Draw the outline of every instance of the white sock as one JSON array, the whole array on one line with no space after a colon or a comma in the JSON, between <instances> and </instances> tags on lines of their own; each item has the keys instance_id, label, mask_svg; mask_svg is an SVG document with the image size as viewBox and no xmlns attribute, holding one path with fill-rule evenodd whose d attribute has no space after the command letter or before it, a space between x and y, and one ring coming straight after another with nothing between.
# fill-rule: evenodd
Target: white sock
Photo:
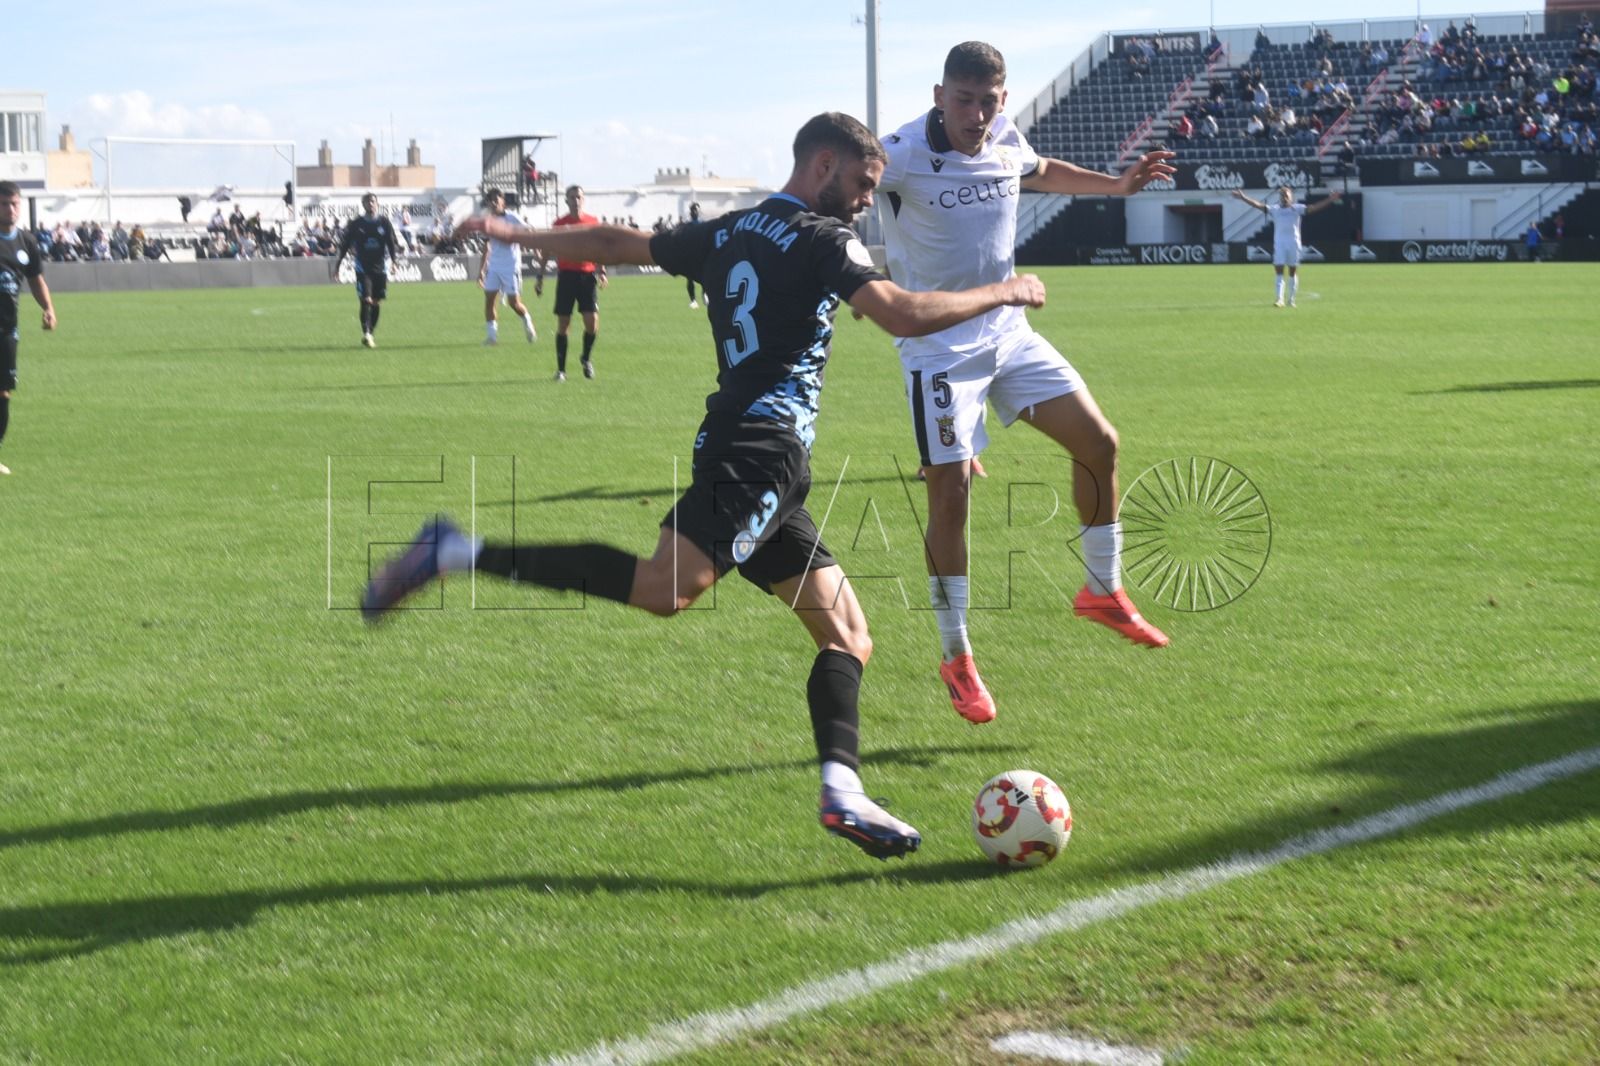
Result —
<instances>
[{"instance_id":1,"label":"white sock","mask_svg":"<svg viewBox=\"0 0 1600 1066\"><path fill-rule=\"evenodd\" d=\"M935 613L937 625L940 633L943 656L947 661L972 651L968 638L966 617L969 604L969 580L968 576L946 577L929 576L930 601Z\"/></svg>"},{"instance_id":2,"label":"white sock","mask_svg":"<svg viewBox=\"0 0 1600 1066\"><path fill-rule=\"evenodd\" d=\"M497 338L497 322L493 321L486 322L486 335L490 338Z\"/></svg>"},{"instance_id":3,"label":"white sock","mask_svg":"<svg viewBox=\"0 0 1600 1066\"><path fill-rule=\"evenodd\" d=\"M440 572L458 572L472 569L484 545L483 538L470 538L459 532L452 531L444 534L438 546L437 553Z\"/></svg>"},{"instance_id":4,"label":"white sock","mask_svg":"<svg viewBox=\"0 0 1600 1066\"><path fill-rule=\"evenodd\" d=\"M1275 282L1275 299L1282 299L1284 288L1284 277L1277 274Z\"/></svg>"},{"instance_id":5,"label":"white sock","mask_svg":"<svg viewBox=\"0 0 1600 1066\"><path fill-rule=\"evenodd\" d=\"M1297 295L1298 289L1298 277L1297 275L1290 280L1289 297L1290 301L1294 301Z\"/></svg>"},{"instance_id":6,"label":"white sock","mask_svg":"<svg viewBox=\"0 0 1600 1066\"><path fill-rule=\"evenodd\" d=\"M531 312L525 312L522 316L522 320L526 326L530 330L534 328L534 324L531 316Z\"/></svg>"},{"instance_id":7,"label":"white sock","mask_svg":"<svg viewBox=\"0 0 1600 1066\"><path fill-rule=\"evenodd\" d=\"M824 787L840 793L864 794L864 787L856 771L842 763L832 760L823 762L821 770L822 783Z\"/></svg>"},{"instance_id":8,"label":"white sock","mask_svg":"<svg viewBox=\"0 0 1600 1066\"><path fill-rule=\"evenodd\" d=\"M1109 595L1121 587L1120 572L1120 557L1122 546L1122 528L1119 521L1105 525L1081 526L1081 541L1086 569L1086 583L1093 595Z\"/></svg>"}]
</instances>

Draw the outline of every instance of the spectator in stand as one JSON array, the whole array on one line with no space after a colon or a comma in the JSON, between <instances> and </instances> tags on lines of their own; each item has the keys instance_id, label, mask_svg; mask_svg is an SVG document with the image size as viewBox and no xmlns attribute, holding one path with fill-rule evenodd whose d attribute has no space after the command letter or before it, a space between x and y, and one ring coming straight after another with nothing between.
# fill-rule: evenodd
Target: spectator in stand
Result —
<instances>
[{"instance_id":1,"label":"spectator in stand","mask_svg":"<svg viewBox=\"0 0 1600 1066\"><path fill-rule=\"evenodd\" d=\"M1251 115L1246 124L1245 132L1248 137L1255 138L1262 138L1268 132L1261 113Z\"/></svg>"},{"instance_id":2,"label":"spectator in stand","mask_svg":"<svg viewBox=\"0 0 1600 1066\"><path fill-rule=\"evenodd\" d=\"M131 261L140 261L145 257L146 243L146 235L141 225L135 224L129 239L129 256Z\"/></svg>"},{"instance_id":3,"label":"spectator in stand","mask_svg":"<svg viewBox=\"0 0 1600 1066\"><path fill-rule=\"evenodd\" d=\"M1532 262L1538 262L1540 258L1540 251L1541 235L1536 221L1531 221L1527 230L1524 235L1527 261Z\"/></svg>"},{"instance_id":4,"label":"spectator in stand","mask_svg":"<svg viewBox=\"0 0 1600 1066\"><path fill-rule=\"evenodd\" d=\"M128 233L119 219L115 224L110 239L110 248L113 259L123 262L129 258Z\"/></svg>"},{"instance_id":5,"label":"spectator in stand","mask_svg":"<svg viewBox=\"0 0 1600 1066\"><path fill-rule=\"evenodd\" d=\"M1221 55L1224 49L1219 37L1214 29L1210 32L1210 37L1205 49L1204 56L1208 63L1217 60Z\"/></svg>"},{"instance_id":6,"label":"spectator in stand","mask_svg":"<svg viewBox=\"0 0 1600 1066\"><path fill-rule=\"evenodd\" d=\"M96 223L91 233L90 249L91 257L94 261L109 261L111 257L109 240L104 230Z\"/></svg>"},{"instance_id":7,"label":"spectator in stand","mask_svg":"<svg viewBox=\"0 0 1600 1066\"><path fill-rule=\"evenodd\" d=\"M1200 134L1207 139L1213 139L1219 135L1219 128L1215 116L1208 112L1202 114L1199 129Z\"/></svg>"},{"instance_id":8,"label":"spectator in stand","mask_svg":"<svg viewBox=\"0 0 1600 1066\"><path fill-rule=\"evenodd\" d=\"M1378 42L1372 49L1371 58L1369 69L1375 71L1386 67L1390 59L1388 51L1382 42Z\"/></svg>"},{"instance_id":9,"label":"spectator in stand","mask_svg":"<svg viewBox=\"0 0 1600 1066\"><path fill-rule=\"evenodd\" d=\"M208 223L207 228L208 232L220 232L226 229L227 224L220 203L216 208L213 215Z\"/></svg>"},{"instance_id":10,"label":"spectator in stand","mask_svg":"<svg viewBox=\"0 0 1600 1066\"><path fill-rule=\"evenodd\" d=\"M412 227L412 218L408 207L402 207L400 215L400 234L406 245L408 253L415 254L416 244ZM532 157L529 156L527 162L531 162ZM537 172L535 167L535 182Z\"/></svg>"},{"instance_id":11,"label":"spectator in stand","mask_svg":"<svg viewBox=\"0 0 1600 1066\"><path fill-rule=\"evenodd\" d=\"M1257 114L1264 114L1270 106L1270 94L1265 84L1261 79L1257 77L1252 86L1251 102L1253 111Z\"/></svg>"},{"instance_id":12,"label":"spectator in stand","mask_svg":"<svg viewBox=\"0 0 1600 1066\"><path fill-rule=\"evenodd\" d=\"M164 258L170 262L171 260L164 243L160 238L156 237L149 240L146 245L144 254L146 259L153 262Z\"/></svg>"},{"instance_id":13,"label":"spectator in stand","mask_svg":"<svg viewBox=\"0 0 1600 1066\"><path fill-rule=\"evenodd\" d=\"M233 211L228 217L227 223L229 231L236 237L244 232L246 220L241 207L236 203Z\"/></svg>"},{"instance_id":14,"label":"spectator in stand","mask_svg":"<svg viewBox=\"0 0 1600 1066\"><path fill-rule=\"evenodd\" d=\"M1422 24L1417 34L1415 39L1419 47L1425 51L1431 50L1434 43L1433 36L1427 24Z\"/></svg>"},{"instance_id":15,"label":"spectator in stand","mask_svg":"<svg viewBox=\"0 0 1600 1066\"><path fill-rule=\"evenodd\" d=\"M1195 133L1195 125L1187 114L1181 114L1171 130L1172 136L1176 139L1182 141L1189 141Z\"/></svg>"},{"instance_id":16,"label":"spectator in stand","mask_svg":"<svg viewBox=\"0 0 1600 1066\"><path fill-rule=\"evenodd\" d=\"M1254 48L1253 55L1258 54L1271 47L1271 39L1265 34L1264 27L1260 27L1254 41Z\"/></svg>"}]
</instances>

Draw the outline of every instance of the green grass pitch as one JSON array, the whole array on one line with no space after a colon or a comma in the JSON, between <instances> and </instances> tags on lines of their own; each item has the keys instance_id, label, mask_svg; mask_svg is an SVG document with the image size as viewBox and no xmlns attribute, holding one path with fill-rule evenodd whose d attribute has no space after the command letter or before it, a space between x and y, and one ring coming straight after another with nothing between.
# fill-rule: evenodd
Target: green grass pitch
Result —
<instances>
[{"instance_id":1,"label":"green grass pitch","mask_svg":"<svg viewBox=\"0 0 1600 1066\"><path fill-rule=\"evenodd\" d=\"M374 351L362 350L348 288L60 296L57 334L26 311L0 498L5 677L0 700L0 1063L531 1062L774 996L799 984L1491 779L1502 772L1600 745L1600 402L1591 265L1307 267L1298 310L1273 310L1266 267L1051 270L1037 324L1077 365L1121 434L1123 485L1165 460L1214 457L1248 475L1271 511L1271 557L1249 591L1216 610L1175 610L1131 589L1173 645L1146 652L1070 615L1080 577L1062 460L1025 426L994 432L973 515L975 645L1001 717L978 729L955 716L939 684L916 530L923 505L897 361L887 337L842 315L819 420L812 508L869 610L876 646L863 691L864 778L926 837L910 860L881 865L818 829L804 682L814 650L787 610L735 579L671 622L548 592L456 579L378 629L352 611L369 565L441 509L496 537L603 540L646 552L675 493L714 372L708 328L675 279L619 278L603 296L598 379L554 384L549 297L533 302L542 338L530 347L503 312L501 346L481 348L481 296L469 285L392 286ZM1590 773L945 972L684 1057L697 1063L992 1063L991 1039L1018 1028L1066 1030L1183 1055L1185 1063L1600 1061L1600 776ZM971 795L990 774L1019 765L1050 773L1074 803L1075 837L1051 867L1014 876L985 867L967 828Z\"/></svg>"}]
</instances>

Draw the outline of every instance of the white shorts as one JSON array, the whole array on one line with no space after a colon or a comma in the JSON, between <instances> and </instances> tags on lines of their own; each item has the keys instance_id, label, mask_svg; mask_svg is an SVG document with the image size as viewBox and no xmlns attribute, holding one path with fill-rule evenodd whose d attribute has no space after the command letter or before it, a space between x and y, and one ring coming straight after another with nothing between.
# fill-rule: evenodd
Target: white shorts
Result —
<instances>
[{"instance_id":1,"label":"white shorts","mask_svg":"<svg viewBox=\"0 0 1600 1066\"><path fill-rule=\"evenodd\" d=\"M1299 245L1280 245L1275 245L1273 259L1274 266L1293 266L1297 267L1300 263L1301 249Z\"/></svg>"},{"instance_id":2,"label":"white shorts","mask_svg":"<svg viewBox=\"0 0 1600 1066\"><path fill-rule=\"evenodd\" d=\"M485 275L484 288L486 292L496 292L511 296L519 295L521 290L521 274L519 266L507 269L497 269L491 266Z\"/></svg>"},{"instance_id":3,"label":"white shorts","mask_svg":"<svg viewBox=\"0 0 1600 1066\"><path fill-rule=\"evenodd\" d=\"M1044 337L1028 328L1008 333L993 346L962 352L903 358L903 369L920 459L925 466L965 460L983 451L989 442L985 427L985 401L992 403L1003 424L1008 426L1030 407L1081 389L1082 377Z\"/></svg>"}]
</instances>

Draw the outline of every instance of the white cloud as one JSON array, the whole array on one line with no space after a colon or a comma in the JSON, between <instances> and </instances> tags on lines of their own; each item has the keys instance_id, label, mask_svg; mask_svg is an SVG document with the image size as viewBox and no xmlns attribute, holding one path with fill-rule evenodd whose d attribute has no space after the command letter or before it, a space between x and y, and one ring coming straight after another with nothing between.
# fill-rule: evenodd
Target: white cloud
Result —
<instances>
[{"instance_id":1,"label":"white cloud","mask_svg":"<svg viewBox=\"0 0 1600 1066\"><path fill-rule=\"evenodd\" d=\"M273 136L273 123L265 114L232 104L208 105L196 108L173 102L158 102L144 91L132 90L113 94L98 93L88 96L85 102L86 115L78 121L86 132L96 135L189 138L267 139Z\"/></svg>"}]
</instances>

